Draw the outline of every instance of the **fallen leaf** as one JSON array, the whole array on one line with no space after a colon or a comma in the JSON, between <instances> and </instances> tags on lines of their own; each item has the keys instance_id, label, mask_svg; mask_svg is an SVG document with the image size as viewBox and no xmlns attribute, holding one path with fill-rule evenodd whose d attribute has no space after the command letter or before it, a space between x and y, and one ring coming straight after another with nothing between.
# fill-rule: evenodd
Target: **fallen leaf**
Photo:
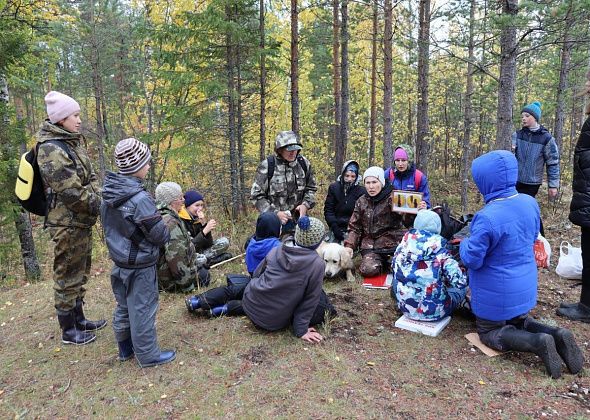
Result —
<instances>
[{"instance_id":1,"label":"fallen leaf","mask_svg":"<svg viewBox=\"0 0 590 420\"><path fill-rule=\"evenodd\" d=\"M7 306L11 306L12 304L12 302L10 301L6 301L5 304Z\"/></svg>"},{"instance_id":2,"label":"fallen leaf","mask_svg":"<svg viewBox=\"0 0 590 420\"><path fill-rule=\"evenodd\" d=\"M56 353L61 351L61 349L62 348L58 347L54 349L54 353L55 351Z\"/></svg>"},{"instance_id":3,"label":"fallen leaf","mask_svg":"<svg viewBox=\"0 0 590 420\"><path fill-rule=\"evenodd\" d=\"M42 343L38 343L38 348L41 349L43 348L43 344Z\"/></svg>"},{"instance_id":4,"label":"fallen leaf","mask_svg":"<svg viewBox=\"0 0 590 420\"><path fill-rule=\"evenodd\" d=\"M375 363L371 361L368 361L367 364L369 366L375 366Z\"/></svg>"},{"instance_id":5,"label":"fallen leaf","mask_svg":"<svg viewBox=\"0 0 590 420\"><path fill-rule=\"evenodd\" d=\"M164 393L163 396L162 394L160 398L162 399L166 399L167 397L166 393L165 395Z\"/></svg>"},{"instance_id":6,"label":"fallen leaf","mask_svg":"<svg viewBox=\"0 0 590 420\"><path fill-rule=\"evenodd\" d=\"M481 385L485 385L485 382L482 380L480 380L477 382Z\"/></svg>"},{"instance_id":7,"label":"fallen leaf","mask_svg":"<svg viewBox=\"0 0 590 420\"><path fill-rule=\"evenodd\" d=\"M341 359L337 356L336 355L335 360L339 362L340 360Z\"/></svg>"}]
</instances>

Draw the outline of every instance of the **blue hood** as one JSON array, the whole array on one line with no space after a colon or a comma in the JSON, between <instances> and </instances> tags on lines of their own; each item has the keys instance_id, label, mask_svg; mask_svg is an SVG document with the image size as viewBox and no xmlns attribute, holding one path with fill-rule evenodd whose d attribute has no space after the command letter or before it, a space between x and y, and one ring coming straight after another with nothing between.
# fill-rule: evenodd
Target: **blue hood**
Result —
<instances>
[{"instance_id":1,"label":"blue hood","mask_svg":"<svg viewBox=\"0 0 590 420\"><path fill-rule=\"evenodd\" d=\"M499 150L490 152L479 157L472 162L472 175L475 183L483 196L486 203L494 199L508 197L517 194L516 185L518 173L518 164L514 155L510 152L503 150Z\"/></svg>"}]
</instances>

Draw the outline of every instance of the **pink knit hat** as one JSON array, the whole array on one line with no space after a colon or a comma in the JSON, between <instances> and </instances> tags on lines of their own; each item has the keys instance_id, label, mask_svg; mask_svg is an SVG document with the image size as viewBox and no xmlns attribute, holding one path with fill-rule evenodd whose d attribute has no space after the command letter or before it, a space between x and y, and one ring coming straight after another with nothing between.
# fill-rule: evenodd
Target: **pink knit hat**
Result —
<instances>
[{"instance_id":1,"label":"pink knit hat","mask_svg":"<svg viewBox=\"0 0 590 420\"><path fill-rule=\"evenodd\" d=\"M134 138L127 138L118 142L115 148L115 163L119 170L119 173L125 175L131 175L143 168L151 159L151 153L147 145Z\"/></svg>"},{"instance_id":2,"label":"pink knit hat","mask_svg":"<svg viewBox=\"0 0 590 420\"><path fill-rule=\"evenodd\" d=\"M73 114L80 111L80 107L77 101L66 95L56 91L50 91L45 97L46 109L47 107L47 113L51 123L55 123L59 122Z\"/></svg>"},{"instance_id":3,"label":"pink knit hat","mask_svg":"<svg viewBox=\"0 0 590 420\"><path fill-rule=\"evenodd\" d=\"M403 160L409 160L407 152L403 148L399 147L395 150L394 155L394 160L402 159Z\"/></svg>"}]
</instances>

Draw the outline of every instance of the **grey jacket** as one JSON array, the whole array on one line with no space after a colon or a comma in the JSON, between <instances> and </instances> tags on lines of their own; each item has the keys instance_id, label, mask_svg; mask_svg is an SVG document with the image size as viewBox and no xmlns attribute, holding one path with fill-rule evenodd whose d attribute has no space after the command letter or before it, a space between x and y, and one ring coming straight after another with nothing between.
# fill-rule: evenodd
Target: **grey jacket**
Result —
<instances>
[{"instance_id":1,"label":"grey jacket","mask_svg":"<svg viewBox=\"0 0 590 420\"><path fill-rule=\"evenodd\" d=\"M294 246L293 241L288 241L281 246L272 249L263 261L259 265L244 292L242 303L243 309L247 316L258 326L269 331L279 330L292 324L294 334L299 338L307 333L311 319L319 302L324 278L325 263L315 250Z\"/></svg>"},{"instance_id":2,"label":"grey jacket","mask_svg":"<svg viewBox=\"0 0 590 420\"><path fill-rule=\"evenodd\" d=\"M169 241L169 231L162 219L150 194L144 190L142 180L133 176L107 172L103 189L103 199L101 207L101 217L107 245L111 259L118 266L124 268L139 268L148 267L156 264L158 260L160 247Z\"/></svg>"}]
</instances>

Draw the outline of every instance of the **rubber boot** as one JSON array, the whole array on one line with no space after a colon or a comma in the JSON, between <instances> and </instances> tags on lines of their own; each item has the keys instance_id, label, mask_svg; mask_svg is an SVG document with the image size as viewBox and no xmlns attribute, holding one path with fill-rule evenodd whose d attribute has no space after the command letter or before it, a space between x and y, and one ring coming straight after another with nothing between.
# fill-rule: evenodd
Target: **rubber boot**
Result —
<instances>
[{"instance_id":1,"label":"rubber boot","mask_svg":"<svg viewBox=\"0 0 590 420\"><path fill-rule=\"evenodd\" d=\"M215 307L210 309L210 315L213 317L219 317L227 314L228 312L228 308L227 304L224 305Z\"/></svg>"},{"instance_id":2,"label":"rubber boot","mask_svg":"<svg viewBox=\"0 0 590 420\"><path fill-rule=\"evenodd\" d=\"M173 350L161 350L159 357L154 360L147 362L143 363L138 361L139 364L142 368L155 366L165 364L173 361L176 357L176 352L173 348Z\"/></svg>"},{"instance_id":3,"label":"rubber boot","mask_svg":"<svg viewBox=\"0 0 590 420\"><path fill-rule=\"evenodd\" d=\"M58 321L62 330L62 341L64 344L85 345L95 340L96 336L92 333L80 330L76 327L76 320L74 310L72 310L66 313L58 314Z\"/></svg>"},{"instance_id":4,"label":"rubber boot","mask_svg":"<svg viewBox=\"0 0 590 420\"><path fill-rule=\"evenodd\" d=\"M580 302L576 304L568 307L561 307L556 310L556 313L560 316L567 318L574 321L579 321L587 323L590 323L590 307Z\"/></svg>"},{"instance_id":5,"label":"rubber boot","mask_svg":"<svg viewBox=\"0 0 590 420\"><path fill-rule=\"evenodd\" d=\"M134 357L134 352L133 345L131 337L130 337L126 339L126 340L118 342L118 350L119 348L118 359L120 361L126 361Z\"/></svg>"},{"instance_id":6,"label":"rubber boot","mask_svg":"<svg viewBox=\"0 0 590 420\"><path fill-rule=\"evenodd\" d=\"M510 328L502 332L501 341L504 349L509 350L514 350L524 352L531 352L540 357L544 364L547 372L552 378L556 379L560 377L562 372L562 360L557 352L554 339L551 335L543 333L534 333L514 328Z\"/></svg>"},{"instance_id":7,"label":"rubber boot","mask_svg":"<svg viewBox=\"0 0 590 420\"><path fill-rule=\"evenodd\" d=\"M99 330L103 328L107 325L107 321L102 319L97 321L91 321L86 319L83 310L83 301L80 299L76 299L76 305L74 311L76 319L76 325L77 329L84 331L95 331Z\"/></svg>"},{"instance_id":8,"label":"rubber boot","mask_svg":"<svg viewBox=\"0 0 590 420\"><path fill-rule=\"evenodd\" d=\"M198 269L197 274L199 285L201 287L208 287L210 283L211 277L209 271L209 269L204 266Z\"/></svg>"},{"instance_id":9,"label":"rubber boot","mask_svg":"<svg viewBox=\"0 0 590 420\"><path fill-rule=\"evenodd\" d=\"M187 308L190 313L193 313L200 308L201 308L201 302L198 296L196 295L194 296L188 297L185 299L185 303Z\"/></svg>"},{"instance_id":10,"label":"rubber boot","mask_svg":"<svg viewBox=\"0 0 590 420\"><path fill-rule=\"evenodd\" d=\"M573 308L577 306L578 304L578 302L562 302L559 307L562 308Z\"/></svg>"},{"instance_id":11,"label":"rubber boot","mask_svg":"<svg viewBox=\"0 0 590 420\"><path fill-rule=\"evenodd\" d=\"M525 323L525 330L535 333L545 333L551 335L554 339L557 351L560 356L565 363L568 369L572 374L576 374L581 371L584 363L584 357L582 352L576 343L573 333L567 329L563 328L549 326L536 321L529 317Z\"/></svg>"},{"instance_id":12,"label":"rubber boot","mask_svg":"<svg viewBox=\"0 0 590 420\"><path fill-rule=\"evenodd\" d=\"M228 259L232 258L232 254L227 252L221 254L211 258L207 260L208 265L211 266L219 263Z\"/></svg>"}]
</instances>

